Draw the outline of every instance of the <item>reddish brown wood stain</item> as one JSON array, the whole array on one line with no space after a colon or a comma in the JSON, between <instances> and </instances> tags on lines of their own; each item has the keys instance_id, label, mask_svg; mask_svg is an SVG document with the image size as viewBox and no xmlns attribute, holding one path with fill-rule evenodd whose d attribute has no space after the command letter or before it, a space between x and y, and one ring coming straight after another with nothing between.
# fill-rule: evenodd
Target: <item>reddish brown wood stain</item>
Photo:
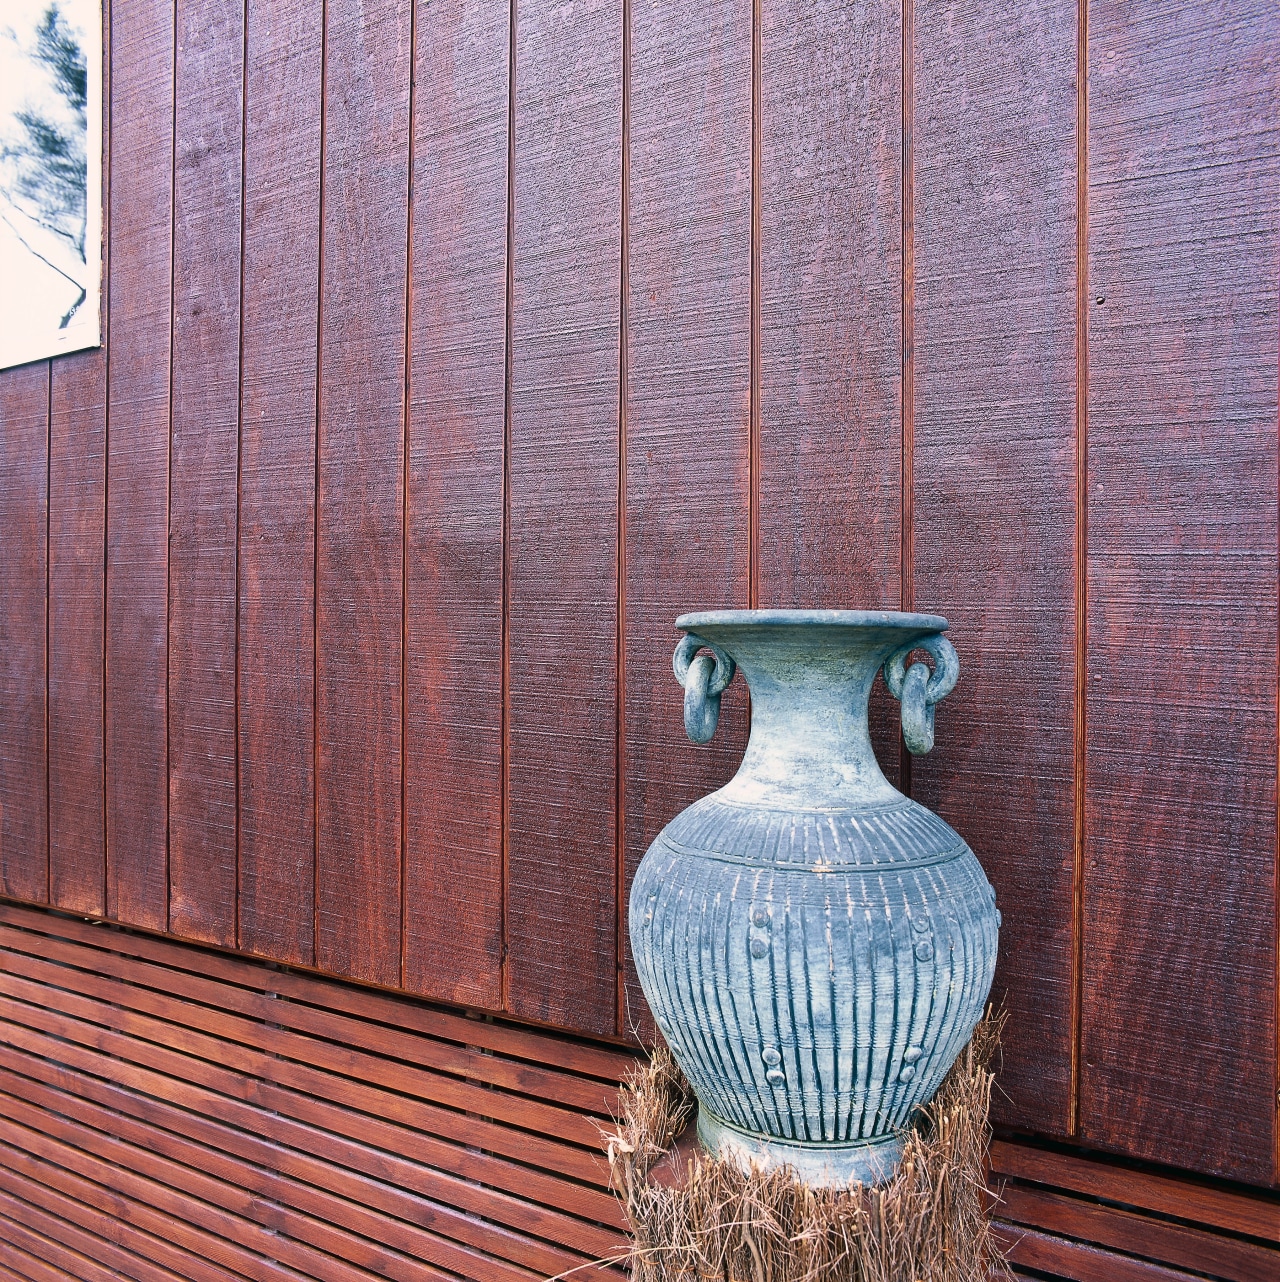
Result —
<instances>
[{"instance_id":1,"label":"reddish brown wood stain","mask_svg":"<svg viewBox=\"0 0 1280 1282\"><path fill-rule=\"evenodd\" d=\"M677 612L716 604L897 607L902 600L951 616L964 676L939 715L938 750L901 777L970 839L994 879L1006 920L998 991L1011 1010L999 1107L1007 1124L1087 1146L1263 1186L1276 1181L1277 350L1280 345L1280 34L1273 5L1091 5L1085 139L1077 139L1077 6L1048 5L879 5L528 3L506 6L115 0L109 44L109 348L0 372L0 894L206 940L475 1008L612 1038L650 1029L625 965L626 880L658 827L732 769L747 727L740 682L711 748L686 743L669 662ZM363 1276L533 1278L601 1254L612 1205L585 1127L618 1060L610 1051L174 944L67 921L46 929L1 909L0 1277ZM1018 1259L1066 1275L1153 1278L1256 1265L1258 1203L1173 1201L1163 1185L1018 1165ZM877 749L898 778L897 708L880 701ZM1232 1239L1218 1257L1182 1221Z\"/></svg>"},{"instance_id":2,"label":"reddish brown wood stain","mask_svg":"<svg viewBox=\"0 0 1280 1282\"><path fill-rule=\"evenodd\" d=\"M1002 904L1001 958L992 996L1010 1012L996 1116L1008 1123L1066 1135L1071 1116L1075 644L1075 15L1061 5L1021 4L1014 19L1004 5L918 7L915 32L915 211L913 543L915 605L947 615L962 662L962 682L938 711L937 748L912 766L913 794L953 823L979 855Z\"/></svg>"}]
</instances>

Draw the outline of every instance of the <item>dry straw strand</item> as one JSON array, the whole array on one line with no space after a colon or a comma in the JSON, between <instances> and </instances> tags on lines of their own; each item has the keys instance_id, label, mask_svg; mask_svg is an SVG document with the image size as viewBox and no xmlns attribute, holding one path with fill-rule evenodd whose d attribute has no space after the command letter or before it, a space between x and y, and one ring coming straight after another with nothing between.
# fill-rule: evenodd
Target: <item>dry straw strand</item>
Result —
<instances>
[{"instance_id":1,"label":"dry straw strand","mask_svg":"<svg viewBox=\"0 0 1280 1282\"><path fill-rule=\"evenodd\" d=\"M807 1186L787 1170L745 1172L734 1163L698 1154L689 1163L683 1182L659 1182L650 1175L692 1116L695 1100L668 1050L660 1046L624 1087L617 1128L605 1137L615 1188L624 1204L632 1230L631 1266L634 1282L986 1282L1011 1278L991 1233L990 1208L995 1200L985 1181L993 1061L1004 1017L988 1013L951 1069L934 1099L918 1110L908 1134L901 1164L891 1180L876 1188L823 1189Z\"/></svg>"}]
</instances>

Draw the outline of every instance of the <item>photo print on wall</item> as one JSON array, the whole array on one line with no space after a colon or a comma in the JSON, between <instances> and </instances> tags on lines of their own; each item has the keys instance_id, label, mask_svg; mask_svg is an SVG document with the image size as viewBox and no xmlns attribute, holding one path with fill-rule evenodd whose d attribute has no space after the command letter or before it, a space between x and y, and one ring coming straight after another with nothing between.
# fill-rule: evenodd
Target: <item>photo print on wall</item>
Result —
<instances>
[{"instance_id":1,"label":"photo print on wall","mask_svg":"<svg viewBox=\"0 0 1280 1282\"><path fill-rule=\"evenodd\" d=\"M101 0L4 0L0 5L0 369L98 345L100 340L102 89Z\"/></svg>"}]
</instances>

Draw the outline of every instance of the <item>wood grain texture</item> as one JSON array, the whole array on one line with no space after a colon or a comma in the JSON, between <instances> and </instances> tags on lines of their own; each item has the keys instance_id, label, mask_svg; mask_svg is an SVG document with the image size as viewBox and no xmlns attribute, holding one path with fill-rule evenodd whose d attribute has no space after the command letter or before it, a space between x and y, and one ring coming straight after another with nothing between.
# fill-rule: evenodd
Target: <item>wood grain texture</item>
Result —
<instances>
[{"instance_id":1,"label":"wood grain texture","mask_svg":"<svg viewBox=\"0 0 1280 1282\"><path fill-rule=\"evenodd\" d=\"M106 479L107 326L110 290L110 258L103 253L101 348L67 355L50 364L49 576L48 593L49 661L48 764L49 774L49 890L51 904L99 916L105 912L104 671L104 567ZM110 118L110 61L104 58L102 105L104 122ZM103 191L109 186L110 136L104 127L102 141ZM110 50L110 12L104 5L102 36L104 50Z\"/></svg>"},{"instance_id":2,"label":"wood grain texture","mask_svg":"<svg viewBox=\"0 0 1280 1282\"><path fill-rule=\"evenodd\" d=\"M582 1031L612 1034L616 1026L616 819L617 555L621 226L622 11L620 0L581 0L556 8L530 3L516 9L514 245L509 472L509 634L507 882L508 1009L514 1014Z\"/></svg>"},{"instance_id":3,"label":"wood grain texture","mask_svg":"<svg viewBox=\"0 0 1280 1282\"><path fill-rule=\"evenodd\" d=\"M315 502L323 1L251 0L247 7L240 496L238 574L239 944L249 951L303 965L314 961L315 821Z\"/></svg>"},{"instance_id":4,"label":"wood grain texture","mask_svg":"<svg viewBox=\"0 0 1280 1282\"><path fill-rule=\"evenodd\" d=\"M46 902L48 889L47 666L46 592L48 567L49 401L50 362L42 361L0 372L0 697L0 893L29 901Z\"/></svg>"},{"instance_id":5,"label":"wood grain texture","mask_svg":"<svg viewBox=\"0 0 1280 1282\"><path fill-rule=\"evenodd\" d=\"M416 992L495 1010L502 1004L502 837L503 541L510 12L508 6L448 3L422 11L417 39L413 171L410 407L407 524L405 815L406 844L404 986Z\"/></svg>"},{"instance_id":6,"label":"wood grain texture","mask_svg":"<svg viewBox=\"0 0 1280 1282\"><path fill-rule=\"evenodd\" d=\"M327 971L391 985L400 983L401 815L405 356L411 18L409 8L367 8L356 0L337 0L326 5L321 325L317 484L317 757L316 960Z\"/></svg>"},{"instance_id":7,"label":"wood grain texture","mask_svg":"<svg viewBox=\"0 0 1280 1282\"><path fill-rule=\"evenodd\" d=\"M982 860L1003 911L999 967L991 998L1010 1012L994 1114L1001 1122L1067 1135L1072 1115L1075 616L1076 13L1073 5L1034 2L1010 8L995 3L917 7L914 43L914 595L917 608L947 616L963 667L960 685L938 709L936 749L912 766L912 795L955 825Z\"/></svg>"},{"instance_id":8,"label":"wood grain texture","mask_svg":"<svg viewBox=\"0 0 1280 1282\"><path fill-rule=\"evenodd\" d=\"M868 6L848 0L821 8L782 0L761 3L760 274L758 604L763 607L898 609L901 601L901 279L902 167L900 12L888 5ZM881 764L896 782L898 761L897 713L878 685L871 709L872 735Z\"/></svg>"},{"instance_id":9,"label":"wood grain texture","mask_svg":"<svg viewBox=\"0 0 1280 1282\"><path fill-rule=\"evenodd\" d=\"M236 759L237 528L239 444L239 382L244 0L179 0L177 8L174 207L174 308L171 431L169 616L169 752L170 930L180 935L232 947L237 940Z\"/></svg>"},{"instance_id":10,"label":"wood grain texture","mask_svg":"<svg viewBox=\"0 0 1280 1282\"><path fill-rule=\"evenodd\" d=\"M734 4L711 4L690 13L666 3L632 5L629 153L625 523L625 672L623 798L626 879L620 889L619 928L627 948L619 1032L652 1038L652 1022L630 958L626 906L631 878L652 839L678 811L727 781L736 768L746 741L746 696L741 680L726 694L713 746L694 746L684 733L681 692L670 670L677 615L689 610L749 605L750 504L752 27L750 10Z\"/></svg>"},{"instance_id":11,"label":"wood grain texture","mask_svg":"<svg viewBox=\"0 0 1280 1282\"><path fill-rule=\"evenodd\" d=\"M105 910L105 838L103 724L104 559L106 458L106 362L102 349L67 355L53 363L50 403L49 552L49 877L51 902L60 907L101 916Z\"/></svg>"},{"instance_id":12,"label":"wood grain texture","mask_svg":"<svg viewBox=\"0 0 1280 1282\"><path fill-rule=\"evenodd\" d=\"M109 194L112 269L108 324L114 343L109 369L106 545L106 756L107 912L117 919L153 929L165 929L168 918L166 711L169 441L171 327L174 6L161 0L120 0L111 7L111 172L118 177Z\"/></svg>"},{"instance_id":13,"label":"wood grain texture","mask_svg":"<svg viewBox=\"0 0 1280 1282\"><path fill-rule=\"evenodd\" d=\"M1034 1270L1033 1277L1049 1277L1077 1282L1196 1282L1197 1275L1024 1226L1007 1225L996 1222L994 1239L1016 1271L1014 1276L1023 1276L1022 1268Z\"/></svg>"},{"instance_id":14,"label":"wood grain texture","mask_svg":"<svg viewBox=\"0 0 1280 1282\"><path fill-rule=\"evenodd\" d=\"M1100 3L1090 10L1088 776L1084 885L1082 1137L1095 1145L1211 1173L1266 1183L1275 1177L1276 519L1277 342L1280 274L1280 10L1261 2L1210 6Z\"/></svg>"}]
</instances>

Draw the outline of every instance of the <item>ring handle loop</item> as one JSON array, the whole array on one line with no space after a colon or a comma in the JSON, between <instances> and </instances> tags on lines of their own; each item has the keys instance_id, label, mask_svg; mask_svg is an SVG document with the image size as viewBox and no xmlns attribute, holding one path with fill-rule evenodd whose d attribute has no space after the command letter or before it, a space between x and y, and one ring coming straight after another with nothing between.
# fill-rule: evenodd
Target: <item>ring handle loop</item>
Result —
<instances>
[{"instance_id":1,"label":"ring handle loop","mask_svg":"<svg viewBox=\"0 0 1280 1282\"><path fill-rule=\"evenodd\" d=\"M954 689L959 676L960 664L955 648L946 637L937 634L907 644L892 654L883 665L885 683L892 695L900 701L903 740L911 755L925 755L934 747L935 705ZM915 650L921 650L932 656L935 662L933 672L924 662L917 662L906 668L906 659Z\"/></svg>"},{"instance_id":2,"label":"ring handle loop","mask_svg":"<svg viewBox=\"0 0 1280 1282\"><path fill-rule=\"evenodd\" d=\"M710 741L717 729L721 696L732 680L737 666L728 654L693 633L688 633L679 642L673 655L672 665L674 674L685 690L684 707L684 721L687 735L693 742L702 744ZM701 650L709 650L710 654L700 654Z\"/></svg>"}]
</instances>

